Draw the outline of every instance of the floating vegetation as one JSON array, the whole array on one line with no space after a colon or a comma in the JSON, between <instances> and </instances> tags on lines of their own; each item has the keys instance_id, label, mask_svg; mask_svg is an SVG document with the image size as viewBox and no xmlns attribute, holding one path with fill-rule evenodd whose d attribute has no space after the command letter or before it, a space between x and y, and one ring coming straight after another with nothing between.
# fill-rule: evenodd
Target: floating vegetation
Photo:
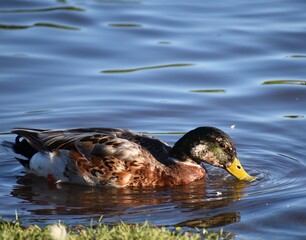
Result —
<instances>
[{"instance_id":1,"label":"floating vegetation","mask_svg":"<svg viewBox=\"0 0 306 240\"><path fill-rule=\"evenodd\" d=\"M100 71L100 73L114 74L117 73L127 73L139 71L146 70L151 70L165 68L182 67L192 66L195 64L188 64L182 63L184 64L171 64L163 65L151 66L138 68L126 69L122 69L104 70Z\"/></svg>"},{"instance_id":2,"label":"floating vegetation","mask_svg":"<svg viewBox=\"0 0 306 240\"><path fill-rule=\"evenodd\" d=\"M263 85L306 85L306 81L302 80L269 80L271 81L266 81L261 84Z\"/></svg>"},{"instance_id":3,"label":"floating vegetation","mask_svg":"<svg viewBox=\"0 0 306 240\"><path fill-rule=\"evenodd\" d=\"M78 28L67 26L61 25L49 23L36 23L32 25L1 25L0 23L0 29L11 30L15 30L26 29L34 27L45 27L61 29L68 30L81 30Z\"/></svg>"},{"instance_id":4,"label":"floating vegetation","mask_svg":"<svg viewBox=\"0 0 306 240\"><path fill-rule=\"evenodd\" d=\"M222 89L204 89L202 90L190 90L190 92L201 93L225 93L226 91Z\"/></svg>"}]
</instances>

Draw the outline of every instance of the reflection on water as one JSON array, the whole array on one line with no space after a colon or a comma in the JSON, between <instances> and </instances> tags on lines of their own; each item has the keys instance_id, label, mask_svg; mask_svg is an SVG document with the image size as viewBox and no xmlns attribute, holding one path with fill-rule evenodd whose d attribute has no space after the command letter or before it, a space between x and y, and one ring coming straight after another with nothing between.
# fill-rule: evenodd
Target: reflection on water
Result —
<instances>
[{"instance_id":1,"label":"reflection on water","mask_svg":"<svg viewBox=\"0 0 306 240\"><path fill-rule=\"evenodd\" d=\"M26 127L56 129L83 127L118 127L151 133L172 145L185 132L196 127L209 125L221 128L232 136L237 145L238 156L248 172L257 177L258 181L246 184L238 182L224 171L207 166L209 173L208 179L172 189L95 189L71 185L49 186L44 180L26 175L20 165L0 147L0 215L9 219L15 219L15 209L25 224L38 223L42 225L61 220L69 225L90 224L90 218L97 219L102 215L105 223L113 224L121 220L132 224L149 220L153 225L178 226L189 228L203 227L222 228L246 239L305 239L306 150L305 145L306 86L305 0L284 0L247 2L242 0L224 1L166 1L147 0L143 1L107 0L13 1L3 0L0 6L0 94L0 139L13 140L13 136L7 133L12 127Z\"/></svg>"},{"instance_id":2,"label":"reflection on water","mask_svg":"<svg viewBox=\"0 0 306 240\"><path fill-rule=\"evenodd\" d=\"M102 4L111 4L130 5L139 4L143 4L143 2L139 1L134 1L118 0L96 0L94 1Z\"/></svg>"},{"instance_id":3,"label":"reflection on water","mask_svg":"<svg viewBox=\"0 0 306 240\"><path fill-rule=\"evenodd\" d=\"M240 221L240 217L239 213L235 212L230 212L228 213L224 213L220 214L210 217L196 219L190 220L183 222L177 224L176 226L184 227L201 228L207 228L224 226L233 223L238 222Z\"/></svg>"},{"instance_id":4,"label":"reflection on water","mask_svg":"<svg viewBox=\"0 0 306 240\"><path fill-rule=\"evenodd\" d=\"M287 57L294 58L306 58L306 55L292 55L290 56Z\"/></svg>"},{"instance_id":5,"label":"reflection on water","mask_svg":"<svg viewBox=\"0 0 306 240\"><path fill-rule=\"evenodd\" d=\"M68 26L61 25L49 23L36 23L32 25L0 25L0 29L13 30L17 30L30 28L35 27L44 27L55 28L67 30L79 30L79 28L72 27Z\"/></svg>"},{"instance_id":6,"label":"reflection on water","mask_svg":"<svg viewBox=\"0 0 306 240\"><path fill-rule=\"evenodd\" d=\"M126 28L134 28L141 27L143 26L139 24L125 23L111 23L113 24L108 24L109 27L117 27L121 28L119 27Z\"/></svg>"},{"instance_id":7,"label":"reflection on water","mask_svg":"<svg viewBox=\"0 0 306 240\"><path fill-rule=\"evenodd\" d=\"M282 117L287 118L294 118L292 119L297 118L304 118L304 116L300 115L285 115Z\"/></svg>"},{"instance_id":8,"label":"reflection on water","mask_svg":"<svg viewBox=\"0 0 306 240\"><path fill-rule=\"evenodd\" d=\"M149 70L165 68L182 67L193 66L193 64L181 63L183 64L171 64L155 66L142 67L138 68L128 69L123 69L105 70L101 71L101 73L127 73L132 72L145 70Z\"/></svg>"},{"instance_id":9,"label":"reflection on water","mask_svg":"<svg viewBox=\"0 0 306 240\"><path fill-rule=\"evenodd\" d=\"M279 85L277 84L281 85L285 84L300 85L306 85L306 81L298 80L273 80L269 81L266 81L261 84L266 85L272 85L276 84Z\"/></svg>"},{"instance_id":10,"label":"reflection on water","mask_svg":"<svg viewBox=\"0 0 306 240\"><path fill-rule=\"evenodd\" d=\"M177 226L202 227L210 227L223 226L240 220L240 212L235 212L216 214L212 216L204 212L219 208L223 208L247 195L243 192L249 183L244 183L224 180L216 185L215 181L210 184L209 182L199 181L186 186L180 186L172 189L164 188L144 188L146 189L130 188L117 189L108 187L96 188L66 184L57 185L57 186L49 185L45 179L36 177L29 174L20 177L17 181L18 185L13 188L11 195L17 198L33 204L36 208L28 210L33 214L45 216L54 215L82 215L103 216L106 222L119 216L121 220L127 216L126 220L132 222L139 217L139 213L144 216L154 224L160 224L163 218L167 219L171 213L179 216L174 220ZM183 220L189 215L188 212L192 213L201 212L201 219L197 213L194 217L189 216L187 221ZM158 219L150 219L150 215L157 211L158 213Z\"/></svg>"},{"instance_id":11,"label":"reflection on water","mask_svg":"<svg viewBox=\"0 0 306 240\"><path fill-rule=\"evenodd\" d=\"M224 93L227 91L220 89L203 89L201 90L191 90L190 92L207 93Z\"/></svg>"},{"instance_id":12,"label":"reflection on water","mask_svg":"<svg viewBox=\"0 0 306 240\"><path fill-rule=\"evenodd\" d=\"M84 11L86 10L81 8L75 7L71 7L67 6L69 7L60 7L48 8L30 9L15 9L11 10L7 9L3 10L4 9L0 9L0 14L3 13L28 13L43 12L60 11Z\"/></svg>"}]
</instances>

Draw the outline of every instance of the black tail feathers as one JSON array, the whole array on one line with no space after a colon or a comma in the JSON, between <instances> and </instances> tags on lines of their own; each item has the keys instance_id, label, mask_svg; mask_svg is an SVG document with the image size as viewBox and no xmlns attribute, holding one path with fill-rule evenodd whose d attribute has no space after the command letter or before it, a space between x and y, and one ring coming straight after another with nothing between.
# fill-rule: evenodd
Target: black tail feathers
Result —
<instances>
[{"instance_id":1,"label":"black tail feathers","mask_svg":"<svg viewBox=\"0 0 306 240\"><path fill-rule=\"evenodd\" d=\"M15 157L20 163L20 164L24 166L25 168L30 169L30 160L26 160L16 157Z\"/></svg>"},{"instance_id":2,"label":"black tail feathers","mask_svg":"<svg viewBox=\"0 0 306 240\"><path fill-rule=\"evenodd\" d=\"M15 144L13 145L13 149L15 153L19 154L26 157L27 159L31 159L34 154L37 153L37 149L36 151L25 139L20 136L17 136L15 140ZM19 140L22 139L21 141Z\"/></svg>"},{"instance_id":3,"label":"black tail feathers","mask_svg":"<svg viewBox=\"0 0 306 240\"><path fill-rule=\"evenodd\" d=\"M36 151L25 139L20 136L17 136L15 140L15 143L7 141L4 141L0 143L4 148L5 149L10 153L25 167L29 167L29 161L32 157L33 155L37 153L37 149Z\"/></svg>"}]
</instances>

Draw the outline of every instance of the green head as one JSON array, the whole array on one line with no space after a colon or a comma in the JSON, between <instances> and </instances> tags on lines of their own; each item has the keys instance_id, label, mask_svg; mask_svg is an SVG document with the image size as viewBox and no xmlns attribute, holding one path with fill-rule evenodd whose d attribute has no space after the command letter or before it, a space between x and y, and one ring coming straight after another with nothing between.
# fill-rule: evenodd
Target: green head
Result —
<instances>
[{"instance_id":1,"label":"green head","mask_svg":"<svg viewBox=\"0 0 306 240\"><path fill-rule=\"evenodd\" d=\"M232 139L224 132L219 129L212 127L199 127L187 133L180 139L176 143L173 148L171 153L171 157L175 158L181 161L192 160L200 165L203 162L225 169L239 180L252 181L256 179L247 174L240 163L237 157L236 148L234 143Z\"/></svg>"}]
</instances>

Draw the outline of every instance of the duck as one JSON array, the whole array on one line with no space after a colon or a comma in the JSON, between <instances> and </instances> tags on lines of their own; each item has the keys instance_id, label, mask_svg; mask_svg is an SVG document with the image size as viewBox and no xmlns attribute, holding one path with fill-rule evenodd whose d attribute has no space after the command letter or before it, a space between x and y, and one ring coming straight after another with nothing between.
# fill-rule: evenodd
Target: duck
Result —
<instances>
[{"instance_id":1,"label":"duck","mask_svg":"<svg viewBox=\"0 0 306 240\"><path fill-rule=\"evenodd\" d=\"M238 180L250 182L255 181L255 177L249 175L243 168L237 156L235 144L228 134L218 128L206 126L193 129L185 134L171 147L166 143L153 136L140 132L134 132L130 130L117 128L78 128L62 130L52 130L29 128L18 128L12 129L11 133L16 134L15 142L6 141L2 143L5 148L9 148L14 153L14 157L30 172L40 177L44 177L56 184L69 183L93 186L110 186L119 188L126 187L146 187L167 186L186 185L194 181L207 178L207 171L203 163L206 163L224 169Z\"/></svg>"}]
</instances>

